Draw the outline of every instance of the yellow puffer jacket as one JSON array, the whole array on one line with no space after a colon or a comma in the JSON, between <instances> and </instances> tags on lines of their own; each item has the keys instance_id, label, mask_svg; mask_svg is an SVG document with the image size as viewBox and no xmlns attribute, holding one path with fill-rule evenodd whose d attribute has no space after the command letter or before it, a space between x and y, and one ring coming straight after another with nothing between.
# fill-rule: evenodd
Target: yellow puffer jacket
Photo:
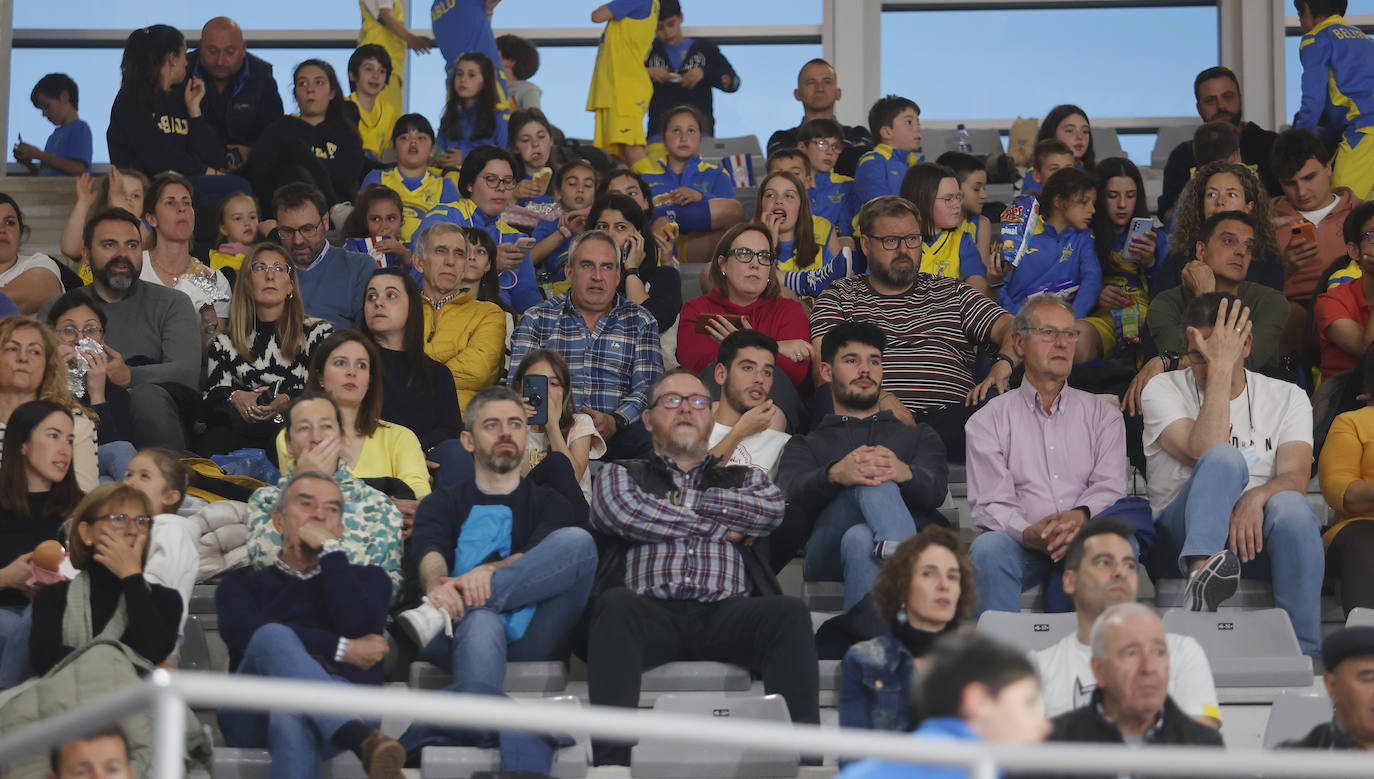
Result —
<instances>
[{"instance_id":1,"label":"yellow puffer jacket","mask_svg":"<svg viewBox=\"0 0 1374 779\"><path fill-rule=\"evenodd\" d=\"M476 300L465 294L445 303L437 310L426 302L424 306L425 351L431 358L447 366L454 378L460 409L465 411L467 403L476 392L493 384L498 380L506 343L506 317L504 311L494 303Z\"/></svg>"}]
</instances>

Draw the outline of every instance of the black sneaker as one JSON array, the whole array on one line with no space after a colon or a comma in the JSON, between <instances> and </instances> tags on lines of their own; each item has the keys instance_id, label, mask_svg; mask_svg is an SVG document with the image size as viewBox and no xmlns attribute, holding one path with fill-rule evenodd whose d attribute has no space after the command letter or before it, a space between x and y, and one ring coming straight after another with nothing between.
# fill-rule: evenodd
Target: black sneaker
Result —
<instances>
[{"instance_id":1,"label":"black sneaker","mask_svg":"<svg viewBox=\"0 0 1374 779\"><path fill-rule=\"evenodd\" d=\"M1213 555L1191 575L1185 591L1182 607L1194 611L1214 612L1220 604L1235 594L1239 584L1241 564L1237 556L1229 550L1224 550Z\"/></svg>"}]
</instances>

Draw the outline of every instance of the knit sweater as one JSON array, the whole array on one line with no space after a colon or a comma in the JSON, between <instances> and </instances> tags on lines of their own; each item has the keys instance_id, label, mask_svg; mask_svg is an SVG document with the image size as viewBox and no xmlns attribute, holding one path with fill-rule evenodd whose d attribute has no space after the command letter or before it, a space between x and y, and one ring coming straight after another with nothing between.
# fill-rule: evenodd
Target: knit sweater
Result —
<instances>
[{"instance_id":1,"label":"knit sweater","mask_svg":"<svg viewBox=\"0 0 1374 779\"><path fill-rule=\"evenodd\" d=\"M141 572L119 579L101 564L91 559L84 570L91 576L91 620L94 634L99 635L114 614L121 594L126 602L128 624L119 640L154 665L163 662L175 647L180 627L183 606L181 597L175 590L147 582ZM70 582L64 581L44 586L34 598L30 653L33 670L41 676L77 648L63 645L62 624Z\"/></svg>"},{"instance_id":2,"label":"knit sweater","mask_svg":"<svg viewBox=\"0 0 1374 779\"><path fill-rule=\"evenodd\" d=\"M242 356L234 349L230 335L220 333L208 348L205 402L211 409L227 405L233 392L243 390L250 391L266 386L272 395L284 394L293 396L301 392L304 387L314 349L335 330L327 320L308 317L304 323L304 339L295 358L289 361L284 357L276 340L276 322L257 322L249 359Z\"/></svg>"}]
</instances>

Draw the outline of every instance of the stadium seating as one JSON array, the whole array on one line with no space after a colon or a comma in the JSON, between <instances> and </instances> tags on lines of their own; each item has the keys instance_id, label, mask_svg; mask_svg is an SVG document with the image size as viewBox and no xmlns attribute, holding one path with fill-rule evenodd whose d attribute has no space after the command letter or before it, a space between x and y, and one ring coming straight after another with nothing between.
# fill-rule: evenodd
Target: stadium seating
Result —
<instances>
[{"instance_id":1,"label":"stadium seating","mask_svg":"<svg viewBox=\"0 0 1374 779\"><path fill-rule=\"evenodd\" d=\"M421 752L420 776L424 779L466 779L476 772L497 771L500 767L500 752L494 748L458 747L426 747ZM555 753L550 775L556 779L579 779L587 775L591 754L590 739L586 733L572 734L575 743L558 749ZM541 701L545 703L555 703L576 707L581 707L581 702L574 696L559 696Z\"/></svg>"},{"instance_id":2,"label":"stadium seating","mask_svg":"<svg viewBox=\"0 0 1374 779\"><path fill-rule=\"evenodd\" d=\"M1077 616L1071 612L1054 614L1042 613L1018 613L998 611L986 611L979 618L977 628L979 632L1030 651L1036 651L1047 648L1077 630Z\"/></svg>"},{"instance_id":3,"label":"stadium seating","mask_svg":"<svg viewBox=\"0 0 1374 779\"><path fill-rule=\"evenodd\" d=\"M649 779L673 779L691 777L710 779L717 777L789 777L797 775L799 757L796 753L778 752L761 747L746 749L716 745L706 749L696 744L655 739L644 739L632 749L631 776ZM653 710L658 712L709 717L717 720L728 717L753 719L784 723L790 722L786 704L780 696L770 695L761 697L733 698L710 695L665 695L660 697Z\"/></svg>"},{"instance_id":4,"label":"stadium seating","mask_svg":"<svg viewBox=\"0 0 1374 779\"><path fill-rule=\"evenodd\" d=\"M1272 703L1263 737L1264 748L1271 748L1284 741L1303 737L1315 726L1332 718L1332 702L1326 694L1311 694L1286 691L1279 694Z\"/></svg>"},{"instance_id":5,"label":"stadium seating","mask_svg":"<svg viewBox=\"0 0 1374 779\"><path fill-rule=\"evenodd\" d=\"M1374 609L1358 607L1351 610L1347 618L1346 624L1350 627L1359 626L1374 626Z\"/></svg>"},{"instance_id":6,"label":"stadium seating","mask_svg":"<svg viewBox=\"0 0 1374 779\"><path fill-rule=\"evenodd\" d=\"M1201 644L1209 660L1217 687L1267 688L1306 687L1312 683L1313 671L1310 659L1301 653L1291 623L1283 609L1267 609L1208 613L1171 609L1164 612L1163 621L1167 631L1191 636ZM1276 691L1265 698L1271 700Z\"/></svg>"}]
</instances>

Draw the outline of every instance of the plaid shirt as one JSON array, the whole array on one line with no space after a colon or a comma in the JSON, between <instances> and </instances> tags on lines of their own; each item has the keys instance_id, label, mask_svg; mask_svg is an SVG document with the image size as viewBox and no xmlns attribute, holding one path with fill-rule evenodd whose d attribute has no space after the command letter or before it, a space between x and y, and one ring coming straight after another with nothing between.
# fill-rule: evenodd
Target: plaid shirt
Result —
<instances>
[{"instance_id":1,"label":"plaid shirt","mask_svg":"<svg viewBox=\"0 0 1374 779\"><path fill-rule=\"evenodd\" d=\"M678 489L667 501L644 492L622 465L610 464L603 469L594 482L590 522L596 528L634 542L626 557L626 584L633 592L655 598L712 602L749 594L749 585L741 556L726 535L732 531L748 536L765 536L782 522L784 496L761 469L749 468L743 484L733 489L696 487L705 469L717 467L717 460L710 455L688 473L655 452L652 456L666 464Z\"/></svg>"},{"instance_id":2,"label":"plaid shirt","mask_svg":"<svg viewBox=\"0 0 1374 779\"><path fill-rule=\"evenodd\" d=\"M530 351L537 348L549 348L558 352L569 362L575 403L579 407L584 404L603 413L618 413L631 423L637 420L645 407L648 387L663 370L657 322L645 309L618 295L614 307L597 321L594 330L589 330L582 315L574 307L568 292L527 310L516 327L511 344L511 366L517 366Z\"/></svg>"}]
</instances>

